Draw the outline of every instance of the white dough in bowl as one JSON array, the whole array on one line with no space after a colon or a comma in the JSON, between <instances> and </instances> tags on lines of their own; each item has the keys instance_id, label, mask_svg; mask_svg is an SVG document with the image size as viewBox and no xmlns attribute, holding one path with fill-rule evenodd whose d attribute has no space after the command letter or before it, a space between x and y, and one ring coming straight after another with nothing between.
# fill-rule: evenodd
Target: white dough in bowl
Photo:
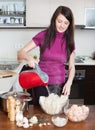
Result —
<instances>
[{"instance_id":1,"label":"white dough in bowl","mask_svg":"<svg viewBox=\"0 0 95 130\"><path fill-rule=\"evenodd\" d=\"M63 112L63 109L66 104L68 100L68 96L63 95L59 96L57 94L51 93L51 95L50 93L48 97L42 96L40 96L39 103L40 104L42 109L48 114L55 115L53 114L58 114Z\"/></svg>"}]
</instances>

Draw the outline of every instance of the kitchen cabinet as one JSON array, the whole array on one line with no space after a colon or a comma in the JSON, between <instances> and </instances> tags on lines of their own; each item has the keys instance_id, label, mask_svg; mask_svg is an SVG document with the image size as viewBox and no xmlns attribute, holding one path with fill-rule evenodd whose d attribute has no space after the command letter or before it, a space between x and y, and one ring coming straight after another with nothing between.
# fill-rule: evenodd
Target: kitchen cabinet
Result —
<instances>
[{"instance_id":1,"label":"kitchen cabinet","mask_svg":"<svg viewBox=\"0 0 95 130\"><path fill-rule=\"evenodd\" d=\"M85 24L86 28L88 28L92 29L90 28L95 29L95 10L94 12L95 8L95 0L89 0L91 1L87 0L84 0L85 12L84 21L85 19Z\"/></svg>"},{"instance_id":2,"label":"kitchen cabinet","mask_svg":"<svg viewBox=\"0 0 95 130\"><path fill-rule=\"evenodd\" d=\"M50 10L50 6L51 0L45 0L47 1L43 0L26 0L26 26L29 27L47 27L49 25L50 19L50 12L51 14Z\"/></svg>"},{"instance_id":3,"label":"kitchen cabinet","mask_svg":"<svg viewBox=\"0 0 95 130\"><path fill-rule=\"evenodd\" d=\"M84 0L84 4L85 8L95 8L95 0Z\"/></svg>"},{"instance_id":4,"label":"kitchen cabinet","mask_svg":"<svg viewBox=\"0 0 95 130\"><path fill-rule=\"evenodd\" d=\"M74 67L78 70L85 70L84 81L82 82L81 80L77 82L80 84L80 91L79 91L81 95L82 93L82 97L84 100L84 104L89 105L95 105L95 65L77 65ZM74 88L73 88L74 90L76 89Z\"/></svg>"},{"instance_id":5,"label":"kitchen cabinet","mask_svg":"<svg viewBox=\"0 0 95 130\"><path fill-rule=\"evenodd\" d=\"M57 0L53 1L49 0L45 1L46 0L38 0L40 1L34 0L26 0L26 26L29 27L47 27L49 25L51 17L52 17L52 15L57 7L61 5L67 6L70 7L73 12L75 20L75 24L78 25L83 25L84 23L84 1L82 0L78 1L80 0Z\"/></svg>"},{"instance_id":6,"label":"kitchen cabinet","mask_svg":"<svg viewBox=\"0 0 95 130\"><path fill-rule=\"evenodd\" d=\"M86 66L86 76L84 90L85 91L84 96L84 103L87 104L95 104L95 66Z\"/></svg>"},{"instance_id":7,"label":"kitchen cabinet","mask_svg":"<svg viewBox=\"0 0 95 130\"><path fill-rule=\"evenodd\" d=\"M82 0L68 0L66 5L71 8L72 12L73 12L75 21L75 25L84 25L84 1ZM66 1L67 0L65 0L65 1Z\"/></svg>"},{"instance_id":8,"label":"kitchen cabinet","mask_svg":"<svg viewBox=\"0 0 95 130\"><path fill-rule=\"evenodd\" d=\"M69 7L72 11L74 15L75 23L77 25L83 25L84 23L84 1L82 0L57 0L59 1L56 0L55 4L52 0L52 4L51 2L52 6L51 11L54 12L54 11L58 6L59 5L63 5Z\"/></svg>"},{"instance_id":9,"label":"kitchen cabinet","mask_svg":"<svg viewBox=\"0 0 95 130\"><path fill-rule=\"evenodd\" d=\"M95 65L75 65L76 72L75 77L75 78L72 85L71 90L70 98L73 99L82 99L84 100L84 104L87 105L95 105ZM81 70L80 71L80 72L77 71ZM85 74L84 72L85 70ZM84 79L81 79L82 78Z\"/></svg>"},{"instance_id":10,"label":"kitchen cabinet","mask_svg":"<svg viewBox=\"0 0 95 130\"><path fill-rule=\"evenodd\" d=\"M26 9L25 10L26 6L26 0L0 0L0 27L15 27L13 26L17 27L21 26L25 26L26 12L25 13Z\"/></svg>"},{"instance_id":11,"label":"kitchen cabinet","mask_svg":"<svg viewBox=\"0 0 95 130\"><path fill-rule=\"evenodd\" d=\"M8 0L0 0L0 27L45 27L49 26L52 15L57 7L61 5L63 5L71 8L72 12L73 12L75 21L75 25L84 25L85 23L85 8L95 8L95 0L61 0L54 0L56 1L50 0L46 0L48 1L42 0Z\"/></svg>"}]
</instances>

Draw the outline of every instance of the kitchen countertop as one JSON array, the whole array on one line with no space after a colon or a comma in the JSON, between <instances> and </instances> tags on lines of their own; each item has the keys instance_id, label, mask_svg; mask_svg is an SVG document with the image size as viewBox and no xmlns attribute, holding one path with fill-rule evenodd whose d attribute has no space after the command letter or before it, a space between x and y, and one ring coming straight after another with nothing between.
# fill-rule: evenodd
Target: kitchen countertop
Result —
<instances>
[{"instance_id":1,"label":"kitchen countertop","mask_svg":"<svg viewBox=\"0 0 95 130\"><path fill-rule=\"evenodd\" d=\"M90 58L83 60L83 63L75 63L75 65L91 65L95 66L95 60L91 59L93 58Z\"/></svg>"},{"instance_id":2,"label":"kitchen countertop","mask_svg":"<svg viewBox=\"0 0 95 130\"><path fill-rule=\"evenodd\" d=\"M81 60L84 62L75 62L75 65L95 65L95 59L94 61L91 57L87 56L88 57L84 56L75 56L78 57L81 59L82 58L85 60ZM20 63L16 60L18 59L0 59L0 65L4 65L2 66L6 65L16 64ZM23 62L22 60L23 64L24 65L28 63L24 61Z\"/></svg>"},{"instance_id":3,"label":"kitchen countertop","mask_svg":"<svg viewBox=\"0 0 95 130\"><path fill-rule=\"evenodd\" d=\"M28 130L32 129L33 130L45 130L43 129L48 130L60 130L58 129L63 130L63 129L66 130L77 130L75 129L82 130L95 130L95 105L94 105L87 106L90 108L90 112L88 118L84 121L76 123L69 121L68 122L64 127L59 128L55 126L51 123L51 125L50 126L46 125L46 126L39 127L39 125L37 124L33 126L28 128ZM16 129L24 130L24 128L20 127L22 128L18 128L16 125L16 122L13 122L9 121L7 114L1 111L0 112L0 130L10 129L13 130L18 130ZM36 114L37 114L44 117L46 120L47 118L50 123L51 121L51 115L45 114L40 107L35 107L31 105L29 107L28 115L29 113L30 117Z\"/></svg>"},{"instance_id":4,"label":"kitchen countertop","mask_svg":"<svg viewBox=\"0 0 95 130\"><path fill-rule=\"evenodd\" d=\"M19 62L13 61L7 61L9 62L5 61L7 62L0 62L1 64L0 63L0 68L1 72L3 70L11 70L17 74L11 77L0 78L0 86L3 86L1 87L0 88L0 94L6 93L6 92L10 91L10 90L15 82L17 81L17 77L23 67L25 63L23 62L17 63ZM6 64L3 64L4 63Z\"/></svg>"}]
</instances>

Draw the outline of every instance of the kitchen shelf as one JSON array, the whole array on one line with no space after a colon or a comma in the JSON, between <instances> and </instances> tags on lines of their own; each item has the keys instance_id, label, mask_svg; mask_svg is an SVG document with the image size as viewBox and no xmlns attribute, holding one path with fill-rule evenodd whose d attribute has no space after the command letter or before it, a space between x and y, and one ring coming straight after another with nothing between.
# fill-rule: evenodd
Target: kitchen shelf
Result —
<instances>
[{"instance_id":1,"label":"kitchen shelf","mask_svg":"<svg viewBox=\"0 0 95 130\"><path fill-rule=\"evenodd\" d=\"M48 27L33 27L21 26L22 25L18 26L13 26L15 25L11 26L0 26L0 29L46 29Z\"/></svg>"},{"instance_id":2,"label":"kitchen shelf","mask_svg":"<svg viewBox=\"0 0 95 130\"><path fill-rule=\"evenodd\" d=\"M24 16L25 15L25 11L17 11L15 12L11 11L13 12L8 11L10 12L7 11L4 15L3 12L0 12L0 17L11 16Z\"/></svg>"},{"instance_id":3,"label":"kitchen shelf","mask_svg":"<svg viewBox=\"0 0 95 130\"><path fill-rule=\"evenodd\" d=\"M95 27L91 26L93 27L87 27L84 25L76 25L75 27L78 29L91 30L95 30Z\"/></svg>"},{"instance_id":4,"label":"kitchen shelf","mask_svg":"<svg viewBox=\"0 0 95 130\"><path fill-rule=\"evenodd\" d=\"M42 27L43 26L39 27L35 26L36 27L27 27L26 25L22 26L16 26L16 25L15 23L15 27L13 23L10 27L7 23L7 26L0 26L0 29L44 29L48 28L44 26ZM86 29L84 27L86 26L83 25L76 25L75 28L78 29Z\"/></svg>"},{"instance_id":5,"label":"kitchen shelf","mask_svg":"<svg viewBox=\"0 0 95 130\"><path fill-rule=\"evenodd\" d=\"M75 25L76 28L80 29L84 29L85 25Z\"/></svg>"},{"instance_id":6,"label":"kitchen shelf","mask_svg":"<svg viewBox=\"0 0 95 130\"><path fill-rule=\"evenodd\" d=\"M0 28L5 28L3 27L7 28L5 27L11 28L15 27L19 26L17 27L21 26L25 26L26 24L26 0L2 0L4 1L0 0Z\"/></svg>"}]
</instances>

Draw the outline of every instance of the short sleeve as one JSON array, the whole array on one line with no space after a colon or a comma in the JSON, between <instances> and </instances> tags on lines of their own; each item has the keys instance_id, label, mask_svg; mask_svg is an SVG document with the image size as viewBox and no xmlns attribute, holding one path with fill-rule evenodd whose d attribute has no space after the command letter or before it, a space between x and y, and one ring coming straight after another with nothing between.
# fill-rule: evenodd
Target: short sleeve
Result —
<instances>
[{"instance_id":1,"label":"short sleeve","mask_svg":"<svg viewBox=\"0 0 95 130\"><path fill-rule=\"evenodd\" d=\"M32 38L32 39L37 46L41 46L41 45L44 41L45 35L45 31L41 31L43 32L40 32Z\"/></svg>"}]
</instances>

